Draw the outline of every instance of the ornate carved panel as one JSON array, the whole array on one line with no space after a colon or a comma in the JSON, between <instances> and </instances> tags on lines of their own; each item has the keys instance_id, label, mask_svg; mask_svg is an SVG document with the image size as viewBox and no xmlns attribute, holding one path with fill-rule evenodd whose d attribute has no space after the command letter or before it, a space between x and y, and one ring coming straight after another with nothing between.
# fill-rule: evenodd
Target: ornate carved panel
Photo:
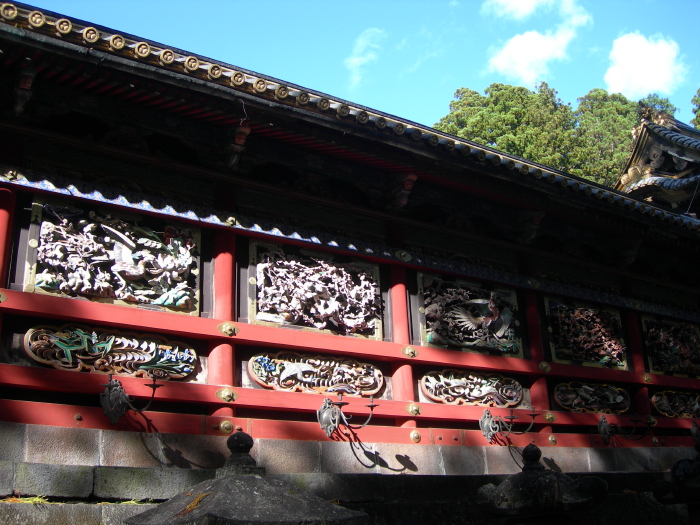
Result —
<instances>
[{"instance_id":1,"label":"ornate carved panel","mask_svg":"<svg viewBox=\"0 0 700 525\"><path fill-rule=\"evenodd\" d=\"M420 381L422 391L430 400L439 403L462 405L472 405L506 407L516 406L522 401L523 393L523 387L517 380L496 374L482 374L469 371L453 369L447 369L439 372L430 372L424 375Z\"/></svg>"},{"instance_id":2,"label":"ornate carved panel","mask_svg":"<svg viewBox=\"0 0 700 525\"><path fill-rule=\"evenodd\" d=\"M642 321L646 345L647 357L650 371L658 373L695 376L700 376L700 330L697 325L662 319L644 317Z\"/></svg>"},{"instance_id":3,"label":"ornate carved panel","mask_svg":"<svg viewBox=\"0 0 700 525\"><path fill-rule=\"evenodd\" d=\"M625 412L630 408L630 396L626 390L612 385L584 383L574 381L567 383L557 384L554 391L554 399L559 406L567 410L575 412L617 414Z\"/></svg>"},{"instance_id":4,"label":"ornate carved panel","mask_svg":"<svg viewBox=\"0 0 700 525\"><path fill-rule=\"evenodd\" d=\"M553 361L573 364L601 366L617 369L627 369L627 349L624 341L619 312L611 308L588 305L581 303L550 298L545 298L545 304L549 325L550 344Z\"/></svg>"},{"instance_id":5,"label":"ornate carved panel","mask_svg":"<svg viewBox=\"0 0 700 525\"><path fill-rule=\"evenodd\" d=\"M511 356L522 357L522 343L516 294L513 290L489 288L471 283L449 280L426 274L419 274L419 289L423 298L423 321L422 340L427 345L456 347L466 350L504 354Z\"/></svg>"},{"instance_id":6,"label":"ornate carved panel","mask_svg":"<svg viewBox=\"0 0 700 525\"><path fill-rule=\"evenodd\" d=\"M255 290L257 300L251 303L251 311L256 322L266 322L282 325L290 325L346 334L352 334L375 338L381 338L381 313L382 309L377 266L363 263L345 257L314 253L287 246L275 246L253 243L251 253L251 263L256 267Z\"/></svg>"},{"instance_id":7,"label":"ornate carved panel","mask_svg":"<svg viewBox=\"0 0 700 525\"><path fill-rule=\"evenodd\" d=\"M195 255L195 231L172 224L155 223L150 227L133 220L127 220L85 208L38 203L33 206L32 221L39 224L38 239L30 239L30 246L36 247L36 266L28 274L29 282L26 289L90 297L95 300L116 300L128 303L149 305L193 312L197 310L197 259Z\"/></svg>"},{"instance_id":8,"label":"ornate carved panel","mask_svg":"<svg viewBox=\"0 0 700 525\"><path fill-rule=\"evenodd\" d=\"M654 394L651 399L654 408L661 414L668 417L700 418L700 393L696 392L686 392L665 390Z\"/></svg>"},{"instance_id":9,"label":"ornate carved panel","mask_svg":"<svg viewBox=\"0 0 700 525\"><path fill-rule=\"evenodd\" d=\"M384 380L382 372L373 365L349 359L319 356L310 356L287 352L273 353L264 353L253 356L248 362L248 370L251 377L261 386L277 390L327 394L341 392L345 394L366 396L375 395L383 388Z\"/></svg>"},{"instance_id":10,"label":"ornate carved panel","mask_svg":"<svg viewBox=\"0 0 700 525\"><path fill-rule=\"evenodd\" d=\"M27 331L24 338L24 348L28 356L40 363L52 366L57 369L108 373L118 375L175 379L184 378L193 372L197 366L198 360L195 350L182 342L170 341L155 335L145 335L66 325L61 327L45 326L36 327Z\"/></svg>"}]
</instances>

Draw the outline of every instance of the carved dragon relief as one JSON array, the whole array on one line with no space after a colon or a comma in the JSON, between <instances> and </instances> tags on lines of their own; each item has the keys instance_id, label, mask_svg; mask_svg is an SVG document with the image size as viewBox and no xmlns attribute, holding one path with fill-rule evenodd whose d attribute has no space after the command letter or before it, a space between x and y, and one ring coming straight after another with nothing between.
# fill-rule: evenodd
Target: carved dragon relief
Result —
<instances>
[{"instance_id":1,"label":"carved dragon relief","mask_svg":"<svg viewBox=\"0 0 700 525\"><path fill-rule=\"evenodd\" d=\"M700 329L697 325L662 319L645 317L642 319L646 345L647 355L650 372L661 373L672 375L700 376Z\"/></svg>"},{"instance_id":2,"label":"carved dragon relief","mask_svg":"<svg viewBox=\"0 0 700 525\"><path fill-rule=\"evenodd\" d=\"M375 395L383 388L384 380L382 372L371 364L361 363L354 360L319 356L310 356L287 352L281 352L276 354L266 353L255 355L248 362L248 370L250 377L263 387L284 391L326 394L335 393L364 396Z\"/></svg>"},{"instance_id":3,"label":"carved dragon relief","mask_svg":"<svg viewBox=\"0 0 700 525\"><path fill-rule=\"evenodd\" d=\"M700 393L696 392L687 392L666 390L655 393L651 398L652 404L659 413L667 417L696 418L700 418Z\"/></svg>"},{"instance_id":4,"label":"carved dragon relief","mask_svg":"<svg viewBox=\"0 0 700 525\"><path fill-rule=\"evenodd\" d=\"M24 338L24 349L28 356L37 362L51 366L57 369L96 372L141 377L152 377L162 379L181 379L192 373L197 367L198 359L195 350L185 343L170 341L155 335L144 335L66 325L61 327L45 326L36 327L27 331Z\"/></svg>"},{"instance_id":5,"label":"carved dragon relief","mask_svg":"<svg viewBox=\"0 0 700 525\"><path fill-rule=\"evenodd\" d=\"M115 299L129 303L146 304L190 311L196 310L197 296L196 289L197 261L194 254L195 234L191 229L167 225L159 231L111 216L68 206L34 204L33 214L40 223L38 244L36 254L37 267L30 284L46 291L102 299Z\"/></svg>"},{"instance_id":6,"label":"carved dragon relief","mask_svg":"<svg viewBox=\"0 0 700 525\"><path fill-rule=\"evenodd\" d=\"M622 327L619 314L616 310L600 307L594 307L573 302L569 303L546 297L545 302L549 320L550 344L553 359L558 362L603 366L616 369L626 369L627 365L626 355L627 349L624 341Z\"/></svg>"},{"instance_id":7,"label":"carved dragon relief","mask_svg":"<svg viewBox=\"0 0 700 525\"><path fill-rule=\"evenodd\" d=\"M625 412L630 408L630 397L627 391L614 385L585 383L574 381L567 383L557 384L554 391L554 398L557 404L567 410L575 412L617 414Z\"/></svg>"},{"instance_id":8,"label":"carved dragon relief","mask_svg":"<svg viewBox=\"0 0 700 525\"><path fill-rule=\"evenodd\" d=\"M522 401L523 393L523 387L517 380L496 374L482 374L469 371L453 369L448 369L438 372L430 372L424 375L420 381L421 389L425 396L434 402L447 404L507 407L517 406Z\"/></svg>"},{"instance_id":9,"label":"carved dragon relief","mask_svg":"<svg viewBox=\"0 0 700 525\"><path fill-rule=\"evenodd\" d=\"M510 290L494 289L490 290L474 284L446 280L428 275L419 275L419 282L423 297L423 311L425 318L423 337L424 342L433 345L459 347L466 350L490 351L522 357L522 342L519 332L519 321L517 317L517 300L514 292Z\"/></svg>"},{"instance_id":10,"label":"carved dragon relief","mask_svg":"<svg viewBox=\"0 0 700 525\"><path fill-rule=\"evenodd\" d=\"M328 254L314 255L286 247L255 244L252 257L256 267L257 300L255 304L254 313L256 321L298 326L377 338L381 337L381 305L376 266L343 259L336 260Z\"/></svg>"}]
</instances>

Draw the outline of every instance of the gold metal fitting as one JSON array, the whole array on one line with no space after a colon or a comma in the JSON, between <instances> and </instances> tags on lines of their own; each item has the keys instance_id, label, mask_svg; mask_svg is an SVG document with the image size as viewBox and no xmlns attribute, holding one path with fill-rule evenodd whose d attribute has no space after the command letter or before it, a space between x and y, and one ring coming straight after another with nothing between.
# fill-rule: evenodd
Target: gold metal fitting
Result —
<instances>
[{"instance_id":1,"label":"gold metal fitting","mask_svg":"<svg viewBox=\"0 0 700 525\"><path fill-rule=\"evenodd\" d=\"M222 420L224 421L221 421L218 427L221 432L225 434L229 434L232 433L233 429L233 425L231 421L227 420Z\"/></svg>"},{"instance_id":2,"label":"gold metal fitting","mask_svg":"<svg viewBox=\"0 0 700 525\"><path fill-rule=\"evenodd\" d=\"M230 337L236 336L240 329L231 321L227 321L222 323L217 326L218 331L223 334Z\"/></svg>"},{"instance_id":3,"label":"gold metal fitting","mask_svg":"<svg viewBox=\"0 0 700 525\"><path fill-rule=\"evenodd\" d=\"M414 416L417 416L421 414L421 408L418 404L414 403L410 403L406 408L407 412Z\"/></svg>"},{"instance_id":4,"label":"gold metal fitting","mask_svg":"<svg viewBox=\"0 0 700 525\"><path fill-rule=\"evenodd\" d=\"M647 374L644 374L642 379L643 379L644 382L648 384L652 382L652 378L651 375Z\"/></svg>"},{"instance_id":5,"label":"gold metal fitting","mask_svg":"<svg viewBox=\"0 0 700 525\"><path fill-rule=\"evenodd\" d=\"M238 395L232 388L226 387L216 391L216 397L225 402L234 402L238 397Z\"/></svg>"},{"instance_id":6,"label":"gold metal fitting","mask_svg":"<svg viewBox=\"0 0 700 525\"><path fill-rule=\"evenodd\" d=\"M419 443L421 440L421 435L419 431L417 430L412 430L410 434L410 436L411 440L415 443Z\"/></svg>"},{"instance_id":7,"label":"gold metal fitting","mask_svg":"<svg viewBox=\"0 0 700 525\"><path fill-rule=\"evenodd\" d=\"M407 346L403 348L402 353L407 357L412 358L416 358L418 355L418 350L411 346Z\"/></svg>"},{"instance_id":8,"label":"gold metal fitting","mask_svg":"<svg viewBox=\"0 0 700 525\"><path fill-rule=\"evenodd\" d=\"M556 417L554 413L550 412L547 412L543 417L547 423L553 423L556 421Z\"/></svg>"},{"instance_id":9,"label":"gold metal fitting","mask_svg":"<svg viewBox=\"0 0 700 525\"><path fill-rule=\"evenodd\" d=\"M555 435L550 435L548 439L549 441L552 446L556 446L557 444L557 439Z\"/></svg>"},{"instance_id":10,"label":"gold metal fitting","mask_svg":"<svg viewBox=\"0 0 700 525\"><path fill-rule=\"evenodd\" d=\"M549 364L549 363L543 361L539 363L538 367L542 372L547 373L551 371L551 367Z\"/></svg>"}]
</instances>

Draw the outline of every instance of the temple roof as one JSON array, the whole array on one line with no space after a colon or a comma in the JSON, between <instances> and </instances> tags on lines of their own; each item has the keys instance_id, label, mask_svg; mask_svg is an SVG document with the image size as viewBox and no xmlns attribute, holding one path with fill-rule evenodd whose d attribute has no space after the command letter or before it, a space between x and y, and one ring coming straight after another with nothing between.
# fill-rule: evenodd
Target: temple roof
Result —
<instances>
[{"instance_id":1,"label":"temple roof","mask_svg":"<svg viewBox=\"0 0 700 525\"><path fill-rule=\"evenodd\" d=\"M699 252L700 221L680 208L617 188L611 188L371 108L140 37L17 3L0 3L0 139L11 145L0 153L0 182L174 216L207 224L315 244L393 261L457 271L473 260L475 266L507 272L485 277L527 288L545 286L538 280L519 274L521 265L532 275L568 274L573 280L588 279L598 287L604 271L654 282L682 278L684 291L695 274L678 276L679 259ZM643 136L655 133L675 151L698 152L682 144L700 139L689 127L648 122L663 129L644 127Z\"/></svg>"},{"instance_id":2,"label":"temple roof","mask_svg":"<svg viewBox=\"0 0 700 525\"><path fill-rule=\"evenodd\" d=\"M697 187L700 180L700 132L666 114L647 109L643 115L640 124L634 129L635 143L632 153L615 188L629 195L680 213L695 214L699 209L696 200Z\"/></svg>"}]
</instances>

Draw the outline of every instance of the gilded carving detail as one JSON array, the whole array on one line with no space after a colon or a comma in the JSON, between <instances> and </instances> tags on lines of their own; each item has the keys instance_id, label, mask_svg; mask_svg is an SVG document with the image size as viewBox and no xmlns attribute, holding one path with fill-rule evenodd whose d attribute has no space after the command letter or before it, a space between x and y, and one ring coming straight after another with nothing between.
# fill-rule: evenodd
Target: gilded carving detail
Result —
<instances>
[{"instance_id":1,"label":"gilded carving detail","mask_svg":"<svg viewBox=\"0 0 700 525\"><path fill-rule=\"evenodd\" d=\"M433 276L423 275L421 281L425 317L424 340L431 345L453 346L471 350L490 351L506 354L522 355L522 343L519 333L519 322L517 318L517 300L514 292L507 290L491 290L472 284L443 280Z\"/></svg>"},{"instance_id":2,"label":"gilded carving detail","mask_svg":"<svg viewBox=\"0 0 700 525\"><path fill-rule=\"evenodd\" d=\"M522 401L523 387L517 380L496 374L481 374L463 370L448 369L438 372L429 372L422 377L420 383L422 391L428 398L435 402L448 404L508 407L516 406Z\"/></svg>"},{"instance_id":3,"label":"gilded carving detail","mask_svg":"<svg viewBox=\"0 0 700 525\"><path fill-rule=\"evenodd\" d=\"M669 417L694 418L700 418L700 393L696 392L692 392L672 391L666 390L654 394L651 400L654 407L660 414Z\"/></svg>"},{"instance_id":4,"label":"gilded carving detail","mask_svg":"<svg viewBox=\"0 0 700 525\"><path fill-rule=\"evenodd\" d=\"M611 368L626 369L626 346L624 342L622 328L618 312L600 307L592 307L579 304L567 303L549 298L546 302L551 331L551 337L550 344L555 361L577 364L594 364Z\"/></svg>"},{"instance_id":5,"label":"gilded carving detail","mask_svg":"<svg viewBox=\"0 0 700 525\"><path fill-rule=\"evenodd\" d=\"M694 376L700 376L700 330L697 325L661 319L644 318L643 322L649 367L650 371L668 374L676 374Z\"/></svg>"},{"instance_id":6,"label":"gilded carving detail","mask_svg":"<svg viewBox=\"0 0 700 525\"><path fill-rule=\"evenodd\" d=\"M111 374L166 379L177 379L184 378L195 370L198 360L195 350L184 343L169 341L156 335L141 335L73 326L54 327L50 326L40 326L28 330L24 338L24 348L27 355L37 362L52 366L57 369L96 372L102 372Z\"/></svg>"},{"instance_id":7,"label":"gilded carving detail","mask_svg":"<svg viewBox=\"0 0 700 525\"><path fill-rule=\"evenodd\" d=\"M592 384L574 381L567 383L561 383L555 386L554 397L557 404L567 410L575 412L595 413L618 414L625 412L630 408L630 397L627 391L621 388L605 384Z\"/></svg>"},{"instance_id":8,"label":"gilded carving detail","mask_svg":"<svg viewBox=\"0 0 700 525\"><path fill-rule=\"evenodd\" d=\"M377 394L385 384L382 372L371 364L361 363L351 359L303 355L287 352L281 352L276 354L266 353L255 355L248 362L248 370L251 378L264 387L284 391L327 394L334 393L368 396Z\"/></svg>"},{"instance_id":9,"label":"gilded carving detail","mask_svg":"<svg viewBox=\"0 0 700 525\"><path fill-rule=\"evenodd\" d=\"M197 261L194 255L194 234L192 230L168 225L159 231L114 217L76 208L45 204L39 213L37 204L33 213L42 216L36 255L37 269L33 285L48 291L58 291L66 294L115 299L135 303L155 305L187 310L195 310Z\"/></svg>"},{"instance_id":10,"label":"gilded carving detail","mask_svg":"<svg viewBox=\"0 0 700 525\"><path fill-rule=\"evenodd\" d=\"M381 300L373 266L353 262L338 261L327 255L307 255L278 247L257 245L256 274L257 296L255 320L290 325L296 325L325 330L376 337L380 331Z\"/></svg>"}]
</instances>

